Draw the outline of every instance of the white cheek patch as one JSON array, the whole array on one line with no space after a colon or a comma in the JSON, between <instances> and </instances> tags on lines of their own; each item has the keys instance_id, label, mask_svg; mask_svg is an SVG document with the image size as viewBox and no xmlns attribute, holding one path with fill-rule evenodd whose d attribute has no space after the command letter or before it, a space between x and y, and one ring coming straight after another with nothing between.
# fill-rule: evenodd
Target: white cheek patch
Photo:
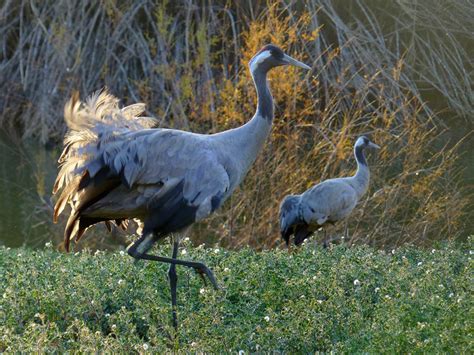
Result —
<instances>
[{"instance_id":1,"label":"white cheek patch","mask_svg":"<svg viewBox=\"0 0 474 355\"><path fill-rule=\"evenodd\" d=\"M256 56L251 60L250 68L251 72L254 72L262 62L272 55L270 51L269 50L265 50Z\"/></svg>"},{"instance_id":2,"label":"white cheek patch","mask_svg":"<svg viewBox=\"0 0 474 355\"><path fill-rule=\"evenodd\" d=\"M364 140L362 137L359 137L356 142L355 145L356 147L365 145Z\"/></svg>"}]
</instances>

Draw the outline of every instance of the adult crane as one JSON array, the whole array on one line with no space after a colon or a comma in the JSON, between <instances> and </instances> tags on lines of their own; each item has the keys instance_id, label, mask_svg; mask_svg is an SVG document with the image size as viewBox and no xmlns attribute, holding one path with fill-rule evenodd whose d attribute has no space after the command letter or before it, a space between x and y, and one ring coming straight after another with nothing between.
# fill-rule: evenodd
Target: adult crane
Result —
<instances>
[{"instance_id":1,"label":"adult crane","mask_svg":"<svg viewBox=\"0 0 474 355\"><path fill-rule=\"evenodd\" d=\"M263 146L270 132L274 116L273 99L267 83L267 73L276 66L292 65L306 69L311 68L287 55L278 47L270 44L265 46L250 60L249 65L257 93L258 102L255 115L244 126L209 135L170 129L148 129L150 119L139 117L144 109L143 104L137 104L120 109L116 98L104 91L91 96L84 105L75 95L65 106L65 120L69 129L64 141L64 150L59 161L61 167L52 193L63 189L55 205L54 216L55 221L68 203L72 208L65 228L64 239L66 251L72 239L79 240L88 227L100 222L115 223L121 227L131 218L140 219L144 224L141 236L127 248L128 254L135 258L171 264L168 271L171 293L173 324L177 329L176 299L177 277L175 267L179 265L190 267L207 277L217 290L218 286L211 270L203 263L176 259L180 238L193 223L203 220L223 204L241 182ZM156 241L172 235L174 239L172 258L149 254L149 250Z\"/></svg>"},{"instance_id":2,"label":"adult crane","mask_svg":"<svg viewBox=\"0 0 474 355\"><path fill-rule=\"evenodd\" d=\"M326 180L316 185L299 195L287 195L282 201L280 208L280 224L281 236L289 246L290 238L294 234L294 241L295 245L299 245L316 230L328 224L333 224L349 216L359 200L364 194L368 187L370 175L369 168L364 154L365 148L372 148L379 149L380 147L364 136L360 136L356 141L354 148L354 153L357 164L357 170L355 175L350 177L336 178Z\"/></svg>"}]
</instances>

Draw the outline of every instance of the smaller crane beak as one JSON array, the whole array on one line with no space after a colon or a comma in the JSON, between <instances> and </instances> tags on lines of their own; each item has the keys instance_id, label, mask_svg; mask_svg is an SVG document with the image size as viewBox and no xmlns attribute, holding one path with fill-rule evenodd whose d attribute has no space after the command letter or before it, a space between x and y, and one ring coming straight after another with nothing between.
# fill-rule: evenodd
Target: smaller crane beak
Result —
<instances>
[{"instance_id":1,"label":"smaller crane beak","mask_svg":"<svg viewBox=\"0 0 474 355\"><path fill-rule=\"evenodd\" d=\"M285 54L284 55L283 60L286 64L291 65L293 65L307 70L311 70L311 67L289 56Z\"/></svg>"},{"instance_id":2,"label":"smaller crane beak","mask_svg":"<svg viewBox=\"0 0 474 355\"><path fill-rule=\"evenodd\" d=\"M378 149L382 148L380 146L372 142L369 142L369 147L371 148Z\"/></svg>"}]
</instances>

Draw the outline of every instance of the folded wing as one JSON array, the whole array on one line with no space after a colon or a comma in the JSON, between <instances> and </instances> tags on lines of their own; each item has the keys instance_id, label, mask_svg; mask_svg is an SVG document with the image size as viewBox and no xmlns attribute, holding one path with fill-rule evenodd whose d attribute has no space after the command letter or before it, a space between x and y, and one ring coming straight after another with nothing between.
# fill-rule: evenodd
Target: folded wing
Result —
<instances>
[{"instance_id":1,"label":"folded wing","mask_svg":"<svg viewBox=\"0 0 474 355\"><path fill-rule=\"evenodd\" d=\"M145 129L149 121L144 124L139 120L129 118L139 113L139 106L134 106L119 110L116 105L111 103L115 98L103 92L95 99L84 106L72 100L65 108L70 112L66 115L71 132L66 138L64 152L61 158L61 168L55 186L54 192L64 188L55 207L55 221L67 204L71 205L72 209L65 231L65 243L67 248L72 237L78 239L90 225L103 221L114 220L120 223L127 218L139 218L145 221L144 233L153 232L158 235L164 235L176 231L204 218L221 205L229 188L229 177L226 170L218 160L212 146L202 136L182 131L159 129ZM83 120L75 116L86 116ZM106 121L97 117L107 117Z\"/></svg>"}]
</instances>

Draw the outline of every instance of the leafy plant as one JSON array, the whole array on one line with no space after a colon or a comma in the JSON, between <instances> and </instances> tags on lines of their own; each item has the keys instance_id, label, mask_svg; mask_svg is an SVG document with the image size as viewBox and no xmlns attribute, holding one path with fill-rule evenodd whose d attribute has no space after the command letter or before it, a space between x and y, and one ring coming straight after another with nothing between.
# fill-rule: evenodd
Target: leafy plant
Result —
<instances>
[{"instance_id":1,"label":"leafy plant","mask_svg":"<svg viewBox=\"0 0 474 355\"><path fill-rule=\"evenodd\" d=\"M296 352L334 351L351 353L410 352L468 352L472 347L472 237L464 245L444 244L429 250L406 247L386 253L372 248L339 246L326 250L316 249L309 243L293 254L280 250L257 252L248 248L235 252L219 248L191 247L188 241L181 250L181 258L202 259L214 269L222 290L217 291L205 286L193 272L183 268L178 268L178 312L180 323L176 339L172 328L166 266L153 263L135 263L126 253L82 252L75 255L59 253L48 247L42 250L0 248L0 352L171 352ZM157 253L168 253L169 246L161 246Z\"/></svg>"}]
</instances>

